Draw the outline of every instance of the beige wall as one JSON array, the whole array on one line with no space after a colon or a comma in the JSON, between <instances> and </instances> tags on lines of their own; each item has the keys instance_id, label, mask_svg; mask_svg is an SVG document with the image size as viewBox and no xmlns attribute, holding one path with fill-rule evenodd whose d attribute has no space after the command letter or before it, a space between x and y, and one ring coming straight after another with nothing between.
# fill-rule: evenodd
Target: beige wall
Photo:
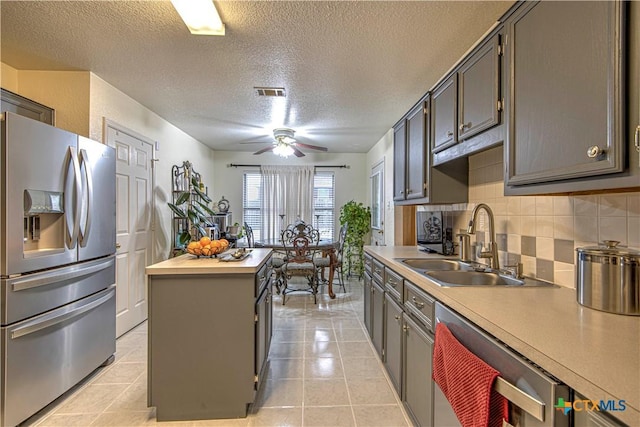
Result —
<instances>
[{"instance_id":1,"label":"beige wall","mask_svg":"<svg viewBox=\"0 0 640 427\"><path fill-rule=\"evenodd\" d=\"M103 132L104 120L108 119L117 124L157 143L159 149L156 153L154 195L156 206L154 221L155 225L154 261L168 258L172 240L171 231L170 212L167 206L171 193L171 167L175 164L181 165L186 159L192 162L196 170L202 174L205 183L213 182L214 154L212 150L114 87L93 73L83 72L21 71L2 63L0 83L2 87L55 109L56 119L56 126L104 143Z\"/></svg>"},{"instance_id":2,"label":"beige wall","mask_svg":"<svg viewBox=\"0 0 640 427\"><path fill-rule=\"evenodd\" d=\"M19 70L18 75L18 82L19 94L42 104L49 106L55 110L55 123L57 127L88 137L89 133L89 115L90 73L83 71L39 71Z\"/></svg>"},{"instance_id":3,"label":"beige wall","mask_svg":"<svg viewBox=\"0 0 640 427\"><path fill-rule=\"evenodd\" d=\"M223 196L229 200L233 221L242 223L242 196L243 174L246 170L256 171L258 168L228 168L227 164L261 164L278 165L282 164L297 165L349 165L349 169L321 169L335 172L336 190L335 196L336 210L336 235L339 228L339 208L350 200L366 203L369 190L368 183L363 177L367 176L366 154L342 153L308 153L302 158L290 158L284 159L271 153L266 153L256 157L251 152L238 152L216 151L213 172L213 189L209 195L213 194L214 204Z\"/></svg>"},{"instance_id":4,"label":"beige wall","mask_svg":"<svg viewBox=\"0 0 640 427\"><path fill-rule=\"evenodd\" d=\"M544 279L566 287L575 287L575 248L594 245L605 240L618 240L620 244L634 248L640 248L640 192L590 194L586 195L504 196L503 169L503 150L501 146L469 157L469 204L418 206L419 210L444 211L447 222L453 224L454 234L466 229L472 209L479 203L487 203L494 213L501 266L522 261L526 276ZM394 224L392 192L393 188L393 140L393 135L391 130L372 149L367 155L367 178L372 166L382 157L386 157L385 174L385 213L386 245L393 245ZM478 224L478 232L472 239L488 242L488 221L482 212ZM367 203L370 203L370 184L367 180Z\"/></svg>"},{"instance_id":5,"label":"beige wall","mask_svg":"<svg viewBox=\"0 0 640 427\"><path fill-rule=\"evenodd\" d=\"M12 92L17 93L19 89L18 88L18 70L6 64L0 62L0 86Z\"/></svg>"},{"instance_id":6,"label":"beige wall","mask_svg":"<svg viewBox=\"0 0 640 427\"><path fill-rule=\"evenodd\" d=\"M519 261L523 262L525 276L538 277L568 287L575 287L575 248L594 245L605 240L619 240L621 245L640 248L640 192L610 193L584 195L504 196L503 171L503 150L501 146L469 157L469 203L452 206L424 206L424 210L449 210L455 221L454 233L466 228L472 208L478 203L488 203L494 214L501 266ZM481 240L488 241L488 222L483 212L478 225L479 232L472 240L479 235Z\"/></svg>"},{"instance_id":7,"label":"beige wall","mask_svg":"<svg viewBox=\"0 0 640 427\"><path fill-rule=\"evenodd\" d=\"M201 174L205 184L209 186L213 179L214 153L211 149L190 136L94 74L91 74L90 111L89 133L91 139L103 142L103 133L104 119L108 119L157 143L159 150L155 152L155 172L154 197L156 208L154 221L156 225L155 230L154 261L166 259L169 255L173 238L171 234L171 213L167 205L171 197L171 169L174 164L179 165L188 160L193 164L195 170Z\"/></svg>"},{"instance_id":8,"label":"beige wall","mask_svg":"<svg viewBox=\"0 0 640 427\"><path fill-rule=\"evenodd\" d=\"M366 191L366 201L365 205L371 206L371 183L370 178L373 167L383 161L385 165L384 170L384 210L383 225L384 235L382 239L378 237L385 245L394 246L394 213L393 190L393 129L390 129L376 144L366 155L366 166L364 178L367 186ZM373 240L371 244L376 244Z\"/></svg>"}]
</instances>

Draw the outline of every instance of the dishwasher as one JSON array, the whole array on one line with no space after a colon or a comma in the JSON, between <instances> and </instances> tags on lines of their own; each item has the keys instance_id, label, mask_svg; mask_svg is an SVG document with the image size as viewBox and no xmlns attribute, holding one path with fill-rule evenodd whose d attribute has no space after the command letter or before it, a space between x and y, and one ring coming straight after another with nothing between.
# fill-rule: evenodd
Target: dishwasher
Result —
<instances>
[{"instance_id":1,"label":"dishwasher","mask_svg":"<svg viewBox=\"0 0 640 427\"><path fill-rule=\"evenodd\" d=\"M516 427L572 427L572 411L567 415L553 407L559 400L570 401L570 388L557 380L530 361L519 355L495 338L490 336L469 321L441 303L437 302L435 310L436 321L445 324L458 341L473 353L500 373L494 384L495 390L509 400L510 423ZM445 426L450 427L461 426L447 399L438 386L434 384L434 426Z\"/></svg>"}]
</instances>

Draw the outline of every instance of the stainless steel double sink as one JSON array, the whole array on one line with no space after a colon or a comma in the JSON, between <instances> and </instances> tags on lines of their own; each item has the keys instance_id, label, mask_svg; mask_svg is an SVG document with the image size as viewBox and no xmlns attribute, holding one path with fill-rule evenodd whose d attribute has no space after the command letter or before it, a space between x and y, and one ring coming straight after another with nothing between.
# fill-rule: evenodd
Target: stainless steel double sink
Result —
<instances>
[{"instance_id":1,"label":"stainless steel double sink","mask_svg":"<svg viewBox=\"0 0 640 427\"><path fill-rule=\"evenodd\" d=\"M534 279L526 278L517 278L500 271L493 270L482 264L470 262L466 262L456 259L437 259L415 258L397 258L401 263L414 270L423 274L440 286L445 287L474 286L506 286L510 287L533 286L554 286L553 284Z\"/></svg>"}]
</instances>

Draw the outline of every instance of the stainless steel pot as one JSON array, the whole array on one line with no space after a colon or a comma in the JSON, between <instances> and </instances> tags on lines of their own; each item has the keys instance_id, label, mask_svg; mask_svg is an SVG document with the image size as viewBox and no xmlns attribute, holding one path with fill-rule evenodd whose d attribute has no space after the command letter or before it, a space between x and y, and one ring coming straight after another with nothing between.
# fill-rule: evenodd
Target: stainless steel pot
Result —
<instances>
[{"instance_id":1,"label":"stainless steel pot","mask_svg":"<svg viewBox=\"0 0 640 427\"><path fill-rule=\"evenodd\" d=\"M618 241L604 241L602 246L577 248L577 300L582 305L599 310L618 314L633 315L640 315L640 251L617 247Z\"/></svg>"}]
</instances>

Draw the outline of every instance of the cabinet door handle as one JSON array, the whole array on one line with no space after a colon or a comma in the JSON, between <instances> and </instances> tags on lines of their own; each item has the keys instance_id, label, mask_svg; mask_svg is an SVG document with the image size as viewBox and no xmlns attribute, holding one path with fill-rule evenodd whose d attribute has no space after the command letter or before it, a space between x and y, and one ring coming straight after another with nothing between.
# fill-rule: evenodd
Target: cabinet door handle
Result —
<instances>
[{"instance_id":1,"label":"cabinet door handle","mask_svg":"<svg viewBox=\"0 0 640 427\"><path fill-rule=\"evenodd\" d=\"M422 309L424 307L424 303L417 300L415 296L413 296L412 299L413 303L420 309Z\"/></svg>"},{"instance_id":2,"label":"cabinet door handle","mask_svg":"<svg viewBox=\"0 0 640 427\"><path fill-rule=\"evenodd\" d=\"M381 274L382 272L380 269L376 268L374 268L374 273L377 274Z\"/></svg>"},{"instance_id":3,"label":"cabinet door handle","mask_svg":"<svg viewBox=\"0 0 640 427\"><path fill-rule=\"evenodd\" d=\"M407 194L411 194L413 191L410 189L408 189L406 190Z\"/></svg>"},{"instance_id":4,"label":"cabinet door handle","mask_svg":"<svg viewBox=\"0 0 640 427\"><path fill-rule=\"evenodd\" d=\"M589 147L587 151L587 156L590 158L597 158L604 154L605 150L600 147L596 145Z\"/></svg>"},{"instance_id":5,"label":"cabinet door handle","mask_svg":"<svg viewBox=\"0 0 640 427\"><path fill-rule=\"evenodd\" d=\"M397 316L394 316L395 320L399 321L400 320L400 316L399 315L395 315Z\"/></svg>"},{"instance_id":6,"label":"cabinet door handle","mask_svg":"<svg viewBox=\"0 0 640 427\"><path fill-rule=\"evenodd\" d=\"M637 126L634 137L634 144L637 151L640 152L640 126Z\"/></svg>"},{"instance_id":7,"label":"cabinet door handle","mask_svg":"<svg viewBox=\"0 0 640 427\"><path fill-rule=\"evenodd\" d=\"M394 281L391 279L390 278L387 282L388 284L394 288L396 288L398 283Z\"/></svg>"},{"instance_id":8,"label":"cabinet door handle","mask_svg":"<svg viewBox=\"0 0 640 427\"><path fill-rule=\"evenodd\" d=\"M452 137L454 135L453 131L448 131L446 135L448 136L446 137Z\"/></svg>"},{"instance_id":9,"label":"cabinet door handle","mask_svg":"<svg viewBox=\"0 0 640 427\"><path fill-rule=\"evenodd\" d=\"M464 124L466 123L461 123L459 126L459 130L461 130L461 131L465 129L466 128L470 128L471 126L471 122L467 122L469 123Z\"/></svg>"}]
</instances>

